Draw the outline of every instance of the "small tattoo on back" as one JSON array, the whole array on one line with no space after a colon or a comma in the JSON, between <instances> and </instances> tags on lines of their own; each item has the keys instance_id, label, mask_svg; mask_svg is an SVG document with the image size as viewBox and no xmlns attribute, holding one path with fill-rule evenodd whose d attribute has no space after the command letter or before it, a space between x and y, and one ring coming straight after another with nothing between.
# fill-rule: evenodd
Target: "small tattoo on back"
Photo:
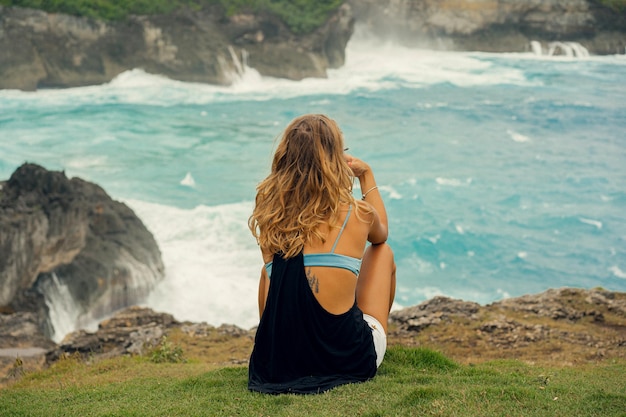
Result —
<instances>
[{"instance_id":1,"label":"small tattoo on back","mask_svg":"<svg viewBox=\"0 0 626 417\"><path fill-rule=\"evenodd\" d=\"M317 277L313 274L310 268L309 268L306 273L308 283L311 289L314 293L319 293L319 281Z\"/></svg>"}]
</instances>

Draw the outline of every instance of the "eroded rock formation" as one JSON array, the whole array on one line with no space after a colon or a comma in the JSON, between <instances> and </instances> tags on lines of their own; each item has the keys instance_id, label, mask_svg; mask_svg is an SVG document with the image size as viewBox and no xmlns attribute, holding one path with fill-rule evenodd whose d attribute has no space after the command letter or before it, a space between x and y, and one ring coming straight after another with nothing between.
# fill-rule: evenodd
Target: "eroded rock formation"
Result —
<instances>
[{"instance_id":1,"label":"eroded rock formation","mask_svg":"<svg viewBox=\"0 0 626 417\"><path fill-rule=\"evenodd\" d=\"M4 312L32 312L41 332L48 337L54 336L50 314L55 311L55 303L72 304L71 318L77 321L101 318L116 310L141 302L153 287L164 275L164 268L156 241L140 220L127 206L110 198L103 189L96 185L77 178L68 179L63 172L54 172L33 164L24 164L17 169L8 181L0 182L0 306Z\"/></svg>"}]
</instances>

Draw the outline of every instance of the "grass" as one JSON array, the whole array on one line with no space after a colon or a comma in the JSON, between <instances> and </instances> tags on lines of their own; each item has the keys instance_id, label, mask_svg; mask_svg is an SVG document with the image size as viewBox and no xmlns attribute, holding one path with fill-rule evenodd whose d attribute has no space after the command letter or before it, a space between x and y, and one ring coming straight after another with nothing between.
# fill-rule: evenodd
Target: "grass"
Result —
<instances>
[{"instance_id":1,"label":"grass","mask_svg":"<svg viewBox=\"0 0 626 417\"><path fill-rule=\"evenodd\" d=\"M307 396L283 395L273 396L249 392L247 388L247 368L243 366L214 368L196 359L181 363L154 363L147 357L122 357L89 364L72 357L60 361L45 371L29 374L0 391L0 415L5 416L294 416L304 415L327 416L542 416L604 416L626 416L626 361L614 360L599 364L570 367L531 366L518 361L493 361L471 366L459 364L432 350L395 346L390 348L377 377L365 383L343 386L321 395Z\"/></svg>"}]
</instances>

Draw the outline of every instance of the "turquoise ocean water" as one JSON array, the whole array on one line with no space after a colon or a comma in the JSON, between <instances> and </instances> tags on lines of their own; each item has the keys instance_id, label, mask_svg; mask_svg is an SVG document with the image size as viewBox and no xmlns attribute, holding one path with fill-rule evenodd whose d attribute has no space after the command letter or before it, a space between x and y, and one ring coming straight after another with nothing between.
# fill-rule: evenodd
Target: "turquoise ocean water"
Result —
<instances>
[{"instance_id":1,"label":"turquoise ocean water","mask_svg":"<svg viewBox=\"0 0 626 417\"><path fill-rule=\"evenodd\" d=\"M626 58L622 56L575 58L542 57L529 54L502 54L433 52L356 39L348 45L346 67L329 72L329 79L309 79L298 82L264 78L248 68L236 84L228 88L174 81L137 70L124 73L106 85L34 92L0 91L0 178L7 179L20 164L29 161L98 183L113 197L131 206L154 234L162 250L168 275L146 302L148 306L174 314L178 319L253 326L257 323L256 288L262 261L246 224L258 182L267 174L276 137L290 120L304 112L326 113L340 123L351 153L368 161L375 171L390 217L390 238L398 263L397 307L416 304L438 294L482 303L563 286L626 291Z\"/></svg>"}]
</instances>

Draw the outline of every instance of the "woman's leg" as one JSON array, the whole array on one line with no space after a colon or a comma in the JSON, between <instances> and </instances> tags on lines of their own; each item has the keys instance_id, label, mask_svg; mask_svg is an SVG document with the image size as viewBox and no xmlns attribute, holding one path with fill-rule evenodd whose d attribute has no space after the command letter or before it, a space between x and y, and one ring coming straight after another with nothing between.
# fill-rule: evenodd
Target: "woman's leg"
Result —
<instances>
[{"instance_id":1,"label":"woman's leg","mask_svg":"<svg viewBox=\"0 0 626 417\"><path fill-rule=\"evenodd\" d=\"M383 325L385 333L387 332L387 324L390 310L395 296L396 278L396 267L393 253L389 245L385 243L376 245L370 245L364 254L358 280L356 293L357 303L359 307L365 314L369 314L375 318Z\"/></svg>"}]
</instances>

